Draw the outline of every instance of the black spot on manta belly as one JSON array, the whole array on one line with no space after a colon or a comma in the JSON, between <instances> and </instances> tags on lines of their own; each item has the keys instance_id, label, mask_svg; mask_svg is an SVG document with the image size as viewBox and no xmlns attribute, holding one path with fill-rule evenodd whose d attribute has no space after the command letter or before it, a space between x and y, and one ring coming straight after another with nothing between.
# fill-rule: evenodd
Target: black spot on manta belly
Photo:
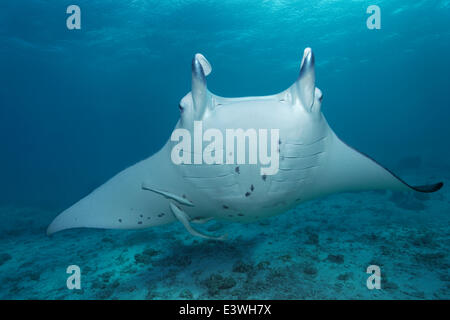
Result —
<instances>
[{"instance_id":1,"label":"black spot on manta belly","mask_svg":"<svg viewBox=\"0 0 450 320\"><path fill-rule=\"evenodd\" d=\"M265 175L264 173L262 176L263 181L266 181L267 177L266 173Z\"/></svg>"},{"instance_id":2,"label":"black spot on manta belly","mask_svg":"<svg viewBox=\"0 0 450 320\"><path fill-rule=\"evenodd\" d=\"M254 187L253 183L250 187L250 189L253 193L254 189Z\"/></svg>"},{"instance_id":3,"label":"black spot on manta belly","mask_svg":"<svg viewBox=\"0 0 450 320\"><path fill-rule=\"evenodd\" d=\"M235 172L239 174L240 174L240 169L238 165L235 169Z\"/></svg>"},{"instance_id":4,"label":"black spot on manta belly","mask_svg":"<svg viewBox=\"0 0 450 320\"><path fill-rule=\"evenodd\" d=\"M122 219L118 218L120 219L118 219L119 223L122 223Z\"/></svg>"},{"instance_id":5,"label":"black spot on manta belly","mask_svg":"<svg viewBox=\"0 0 450 320\"><path fill-rule=\"evenodd\" d=\"M162 213L158 214L158 218L159 216L160 218L164 216L165 214L166 213Z\"/></svg>"},{"instance_id":6,"label":"black spot on manta belly","mask_svg":"<svg viewBox=\"0 0 450 320\"><path fill-rule=\"evenodd\" d=\"M142 224L142 221L138 221L138 224Z\"/></svg>"},{"instance_id":7,"label":"black spot on manta belly","mask_svg":"<svg viewBox=\"0 0 450 320\"><path fill-rule=\"evenodd\" d=\"M245 197L247 197L251 195L251 193L250 192L246 192L245 195Z\"/></svg>"},{"instance_id":8,"label":"black spot on manta belly","mask_svg":"<svg viewBox=\"0 0 450 320\"><path fill-rule=\"evenodd\" d=\"M225 209L229 209L229 208L227 205L223 205L224 210Z\"/></svg>"}]
</instances>

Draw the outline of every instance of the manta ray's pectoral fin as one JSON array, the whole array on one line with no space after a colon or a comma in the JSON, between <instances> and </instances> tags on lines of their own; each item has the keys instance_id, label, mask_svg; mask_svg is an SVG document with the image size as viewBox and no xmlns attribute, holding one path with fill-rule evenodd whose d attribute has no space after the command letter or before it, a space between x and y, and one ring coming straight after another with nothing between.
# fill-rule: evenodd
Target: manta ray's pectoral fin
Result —
<instances>
[{"instance_id":1,"label":"manta ray's pectoral fin","mask_svg":"<svg viewBox=\"0 0 450 320\"><path fill-rule=\"evenodd\" d=\"M177 219L182 223L189 233L195 236L198 236L206 239L217 240L225 240L227 236L225 235L218 237L214 237L206 235L196 230L191 226L190 222L191 220L189 216L177 206L171 202L170 205L171 210Z\"/></svg>"},{"instance_id":2,"label":"manta ray's pectoral fin","mask_svg":"<svg viewBox=\"0 0 450 320\"><path fill-rule=\"evenodd\" d=\"M413 191L427 193L435 192L442 188L443 182L434 183L429 185L415 186L410 185L389 170L382 166L374 160L349 146L343 142L333 133L329 138L329 143L325 155L324 162L320 165L320 169L316 177L315 191L315 195L324 195L339 192L374 190L387 189L397 191Z\"/></svg>"},{"instance_id":3,"label":"manta ray's pectoral fin","mask_svg":"<svg viewBox=\"0 0 450 320\"><path fill-rule=\"evenodd\" d=\"M414 186L408 185L409 187L415 191L425 193L431 193L435 192L439 190L443 187L443 182L439 182L437 183L428 185Z\"/></svg>"},{"instance_id":4,"label":"manta ray's pectoral fin","mask_svg":"<svg viewBox=\"0 0 450 320\"><path fill-rule=\"evenodd\" d=\"M184 197L162 190L157 189L149 185L144 182L141 187L144 190L151 191L155 193L163 196L168 199L173 200L183 205L190 206L194 206L194 205L191 201Z\"/></svg>"}]
</instances>

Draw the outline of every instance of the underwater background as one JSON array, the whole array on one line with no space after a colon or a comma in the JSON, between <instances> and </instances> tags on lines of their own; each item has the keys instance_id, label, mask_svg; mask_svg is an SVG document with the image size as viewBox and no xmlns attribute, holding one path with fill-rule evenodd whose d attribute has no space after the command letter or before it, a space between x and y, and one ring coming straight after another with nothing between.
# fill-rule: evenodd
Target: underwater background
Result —
<instances>
[{"instance_id":1,"label":"underwater background","mask_svg":"<svg viewBox=\"0 0 450 320\"><path fill-rule=\"evenodd\" d=\"M97 0L52 1L36 0L0 1L0 248L0 299L339 299L450 299L449 251L450 247L450 125L450 0L399 1L274 0L174 1L139 0L127 1ZM167 140L179 117L178 102L190 89L190 63L194 54L201 51L214 66L207 85L212 92L224 96L248 96L274 94L287 88L297 77L304 47L313 48L316 61L316 84L324 94L322 110L331 127L344 141L388 167L413 185L444 181L443 190L432 194L373 192L339 194L308 202L282 215L250 224L211 222L202 227L211 232L229 233L229 241L219 242L194 238L179 223L137 231L73 229L47 237L44 231L55 216L121 170L157 152ZM82 269L82 290L66 289L66 267L76 264ZM66 29L66 8L74 3L81 8L81 30ZM373 263L381 267L381 290L368 290L366 268ZM381 8L381 30L369 30L366 25L370 4Z\"/></svg>"}]
</instances>

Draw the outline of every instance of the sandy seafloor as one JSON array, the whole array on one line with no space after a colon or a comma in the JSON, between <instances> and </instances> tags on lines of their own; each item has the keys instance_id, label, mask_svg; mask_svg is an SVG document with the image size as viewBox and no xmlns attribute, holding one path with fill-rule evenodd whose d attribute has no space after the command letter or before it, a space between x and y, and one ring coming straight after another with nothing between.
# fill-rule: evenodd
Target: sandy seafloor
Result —
<instances>
[{"instance_id":1,"label":"sandy seafloor","mask_svg":"<svg viewBox=\"0 0 450 320\"><path fill-rule=\"evenodd\" d=\"M212 222L198 226L209 233L227 233L230 239L222 242L205 240L193 237L179 223L137 231L81 229L58 233L51 237L45 236L45 229L57 212L49 212L33 208L1 207L0 214L3 220L13 221L0 227L0 299L7 299L437 299L450 299L449 251L450 245L450 169L428 167L401 173L406 180L427 182L442 180L446 184L440 192L428 195L415 193L372 192L339 194L305 203L282 215L251 224ZM82 273L81 281L82 289L70 291L66 287L66 267L73 264L79 265ZM366 267L372 264L381 266L381 290L368 290L366 286Z\"/></svg>"}]
</instances>

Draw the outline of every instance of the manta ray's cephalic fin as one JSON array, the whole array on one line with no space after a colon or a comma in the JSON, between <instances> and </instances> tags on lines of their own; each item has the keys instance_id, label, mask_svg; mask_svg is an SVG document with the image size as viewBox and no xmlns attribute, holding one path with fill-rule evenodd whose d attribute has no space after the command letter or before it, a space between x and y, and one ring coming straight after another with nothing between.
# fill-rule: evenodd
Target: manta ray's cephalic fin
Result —
<instances>
[{"instance_id":1,"label":"manta ray's cephalic fin","mask_svg":"<svg viewBox=\"0 0 450 320\"><path fill-rule=\"evenodd\" d=\"M184 97L181 101L179 107L181 113L180 120L180 126L186 129L192 130L194 121L201 120L209 115L210 111L214 109L215 104L213 100L213 94L210 93L207 87L206 77L211 73L212 67L206 58L202 54L198 53L193 57L191 68L192 75L191 88L191 92Z\"/></svg>"},{"instance_id":2,"label":"manta ray's cephalic fin","mask_svg":"<svg viewBox=\"0 0 450 320\"><path fill-rule=\"evenodd\" d=\"M202 54L198 53L197 53L194 58L200 63L203 69L205 77L206 76L207 76L212 72L212 68L210 63L209 62Z\"/></svg>"},{"instance_id":3,"label":"manta ray's cephalic fin","mask_svg":"<svg viewBox=\"0 0 450 320\"><path fill-rule=\"evenodd\" d=\"M211 100L211 96L207 88L206 76L210 74L212 69L210 64L206 58L201 54L197 53L194 57L192 61L192 77L191 88L194 110L194 119L198 120L202 119L209 106L212 107Z\"/></svg>"},{"instance_id":4,"label":"manta ray's cephalic fin","mask_svg":"<svg viewBox=\"0 0 450 320\"><path fill-rule=\"evenodd\" d=\"M173 200L183 205L189 206L193 207L194 205L191 201L182 196L177 195L163 190L160 190L150 186L144 182L141 187L144 190L151 191L155 193L163 196L168 199Z\"/></svg>"},{"instance_id":5,"label":"manta ray's cephalic fin","mask_svg":"<svg viewBox=\"0 0 450 320\"><path fill-rule=\"evenodd\" d=\"M190 223L191 219L190 218L187 214L174 204L171 201L170 206L171 210L177 219L182 223L189 233L195 236L198 236L206 239L215 240L225 240L227 236L228 235L224 235L219 237L214 237L206 235L196 230L192 227Z\"/></svg>"},{"instance_id":6,"label":"manta ray's cephalic fin","mask_svg":"<svg viewBox=\"0 0 450 320\"><path fill-rule=\"evenodd\" d=\"M315 82L315 66L314 55L311 48L306 48L302 59L299 76L295 82L288 90L290 93L292 101L294 105L300 104L310 113L313 109L316 91Z\"/></svg>"}]
</instances>

